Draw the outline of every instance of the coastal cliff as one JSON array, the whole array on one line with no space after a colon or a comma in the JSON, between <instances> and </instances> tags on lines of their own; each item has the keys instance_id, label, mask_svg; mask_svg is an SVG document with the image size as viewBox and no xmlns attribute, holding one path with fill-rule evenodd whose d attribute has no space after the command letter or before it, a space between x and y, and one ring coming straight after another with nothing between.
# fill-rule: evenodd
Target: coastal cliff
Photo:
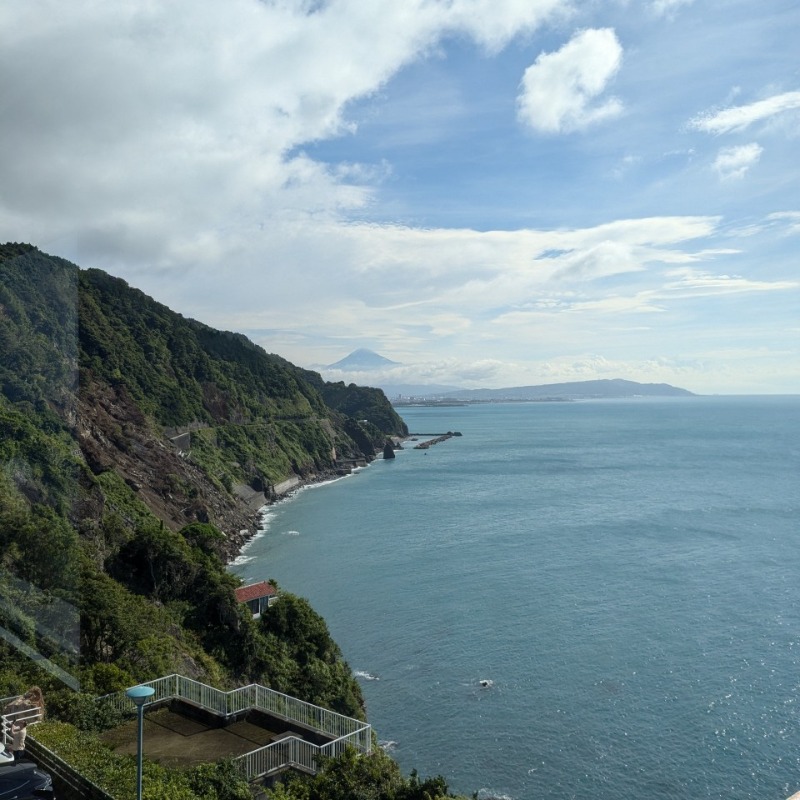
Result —
<instances>
[{"instance_id":1,"label":"coastal cliff","mask_svg":"<svg viewBox=\"0 0 800 800\"><path fill-rule=\"evenodd\" d=\"M84 270L25 245L6 245L0 253L1 335L5 356L0 372L3 397L11 409L25 409L35 422L44 413L54 414L71 434L93 476L111 470L130 487L145 506L174 531L191 521L211 522L227 535L232 555L256 525L255 509L281 496L282 488L346 473L353 464L369 462L382 452L387 436L406 434L405 425L379 389L336 387L330 391L320 377L260 348L239 334L217 331L178 314L100 270ZM77 515L102 515L90 492Z\"/></svg>"},{"instance_id":2,"label":"coastal cliff","mask_svg":"<svg viewBox=\"0 0 800 800\"><path fill-rule=\"evenodd\" d=\"M218 331L175 313L121 280L95 269L85 270L24 244L0 245L0 581L6 601L0 610L0 624L92 692L110 691L175 670L225 686L254 680L349 714L364 714L360 691L333 642L298 660L291 644L281 643L252 621L233 598L238 581L224 567L258 525L258 509L302 484L340 475L381 455L388 437L406 434L405 425L379 390L336 386L324 400L328 387L319 377L265 351L239 334ZM78 610L81 624L70 654L37 624L39 609L58 598ZM1 644L0 665L15 673L32 669L11 646ZM316 631L325 626L309 610L300 616Z\"/></svg>"},{"instance_id":3,"label":"coastal cliff","mask_svg":"<svg viewBox=\"0 0 800 800\"><path fill-rule=\"evenodd\" d=\"M0 245L0 538L0 696L14 695L30 684L43 689L49 718L66 722L70 737L79 739L114 723L92 698L175 672L226 689L255 682L349 716L366 717L361 689L321 617L302 598L279 586L279 601L256 618L235 596L240 582L225 567L258 524L258 509L306 483L341 475L383 453L388 440L407 435L407 428L380 390L332 383L265 351L239 334L217 331L178 314L101 270L85 270L24 244ZM338 799L340 783L387 800L417 800L447 796L444 779L404 779L395 763L380 750L367 758L333 760L315 780L314 797ZM206 800L231 800L251 796L248 787L222 764L192 777ZM290 785L277 796L295 797ZM310 797L302 785L298 797Z\"/></svg>"}]
</instances>

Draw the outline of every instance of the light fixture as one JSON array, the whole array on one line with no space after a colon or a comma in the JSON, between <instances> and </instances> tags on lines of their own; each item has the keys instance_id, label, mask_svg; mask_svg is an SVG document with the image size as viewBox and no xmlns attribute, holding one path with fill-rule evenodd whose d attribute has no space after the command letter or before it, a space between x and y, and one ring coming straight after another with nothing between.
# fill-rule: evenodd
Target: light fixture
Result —
<instances>
[{"instance_id":1,"label":"light fixture","mask_svg":"<svg viewBox=\"0 0 800 800\"><path fill-rule=\"evenodd\" d=\"M143 716L144 706L147 701L155 692L154 688L150 686L140 685L126 689L126 695L133 701L137 708L138 720L137 761L137 800L142 800L142 773L143 769L142 765L143 743Z\"/></svg>"}]
</instances>

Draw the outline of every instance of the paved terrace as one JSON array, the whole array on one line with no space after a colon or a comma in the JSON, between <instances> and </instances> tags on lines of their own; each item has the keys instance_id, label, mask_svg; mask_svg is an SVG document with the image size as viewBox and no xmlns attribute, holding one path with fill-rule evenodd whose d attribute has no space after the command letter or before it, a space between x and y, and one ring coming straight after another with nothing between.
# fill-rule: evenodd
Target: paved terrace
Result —
<instances>
[{"instance_id":1,"label":"paved terrace","mask_svg":"<svg viewBox=\"0 0 800 800\"><path fill-rule=\"evenodd\" d=\"M291 768L316 773L319 756L336 756L349 746L362 753L371 752L371 725L254 684L226 693L177 674L143 684L155 688L153 699L145 705L144 753L147 758L172 766L186 766L215 761L224 757L233 757L245 778L252 780ZM131 721L105 734L105 740L119 752L136 753L136 720ZM125 711L134 712L133 702L123 692L97 699Z\"/></svg>"},{"instance_id":2,"label":"paved terrace","mask_svg":"<svg viewBox=\"0 0 800 800\"><path fill-rule=\"evenodd\" d=\"M283 734L244 719L222 726L211 721L205 722L189 714L176 703L172 710L166 707L147 713L144 718L144 739L145 755L149 759L170 767L185 768L215 761L222 758L235 758L279 740ZM118 753L135 755L137 748L137 723L135 719L103 734L102 739Z\"/></svg>"}]
</instances>

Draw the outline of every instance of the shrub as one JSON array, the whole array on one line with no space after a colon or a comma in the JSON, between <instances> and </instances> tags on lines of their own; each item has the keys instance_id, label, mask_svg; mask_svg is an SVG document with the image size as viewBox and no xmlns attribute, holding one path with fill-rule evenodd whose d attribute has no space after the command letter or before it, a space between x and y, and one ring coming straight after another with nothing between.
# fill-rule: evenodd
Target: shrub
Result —
<instances>
[{"instance_id":1,"label":"shrub","mask_svg":"<svg viewBox=\"0 0 800 800\"><path fill-rule=\"evenodd\" d=\"M70 765L80 774L118 800L134 800L136 793L136 759L132 756L117 755L93 733L80 730L64 722L45 722L37 725L31 736ZM205 765L184 771L170 769L146 760L143 765L143 800L249 800L252 796L246 782L239 777L233 764L228 761Z\"/></svg>"}]
</instances>

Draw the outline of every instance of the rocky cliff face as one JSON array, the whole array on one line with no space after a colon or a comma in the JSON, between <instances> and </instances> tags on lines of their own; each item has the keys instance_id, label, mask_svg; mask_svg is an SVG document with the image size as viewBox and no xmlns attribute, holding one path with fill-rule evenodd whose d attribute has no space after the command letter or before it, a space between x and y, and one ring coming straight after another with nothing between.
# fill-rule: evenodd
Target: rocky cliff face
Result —
<instances>
[{"instance_id":1,"label":"rocky cliff face","mask_svg":"<svg viewBox=\"0 0 800 800\"><path fill-rule=\"evenodd\" d=\"M37 406L56 414L72 435L92 476L116 475L148 510L174 531L193 521L214 523L227 537L229 556L256 530L258 509L286 488L344 473L355 464L368 462L382 451L387 434L402 434L405 426L380 391L339 386L329 394L335 407L325 404L326 384L316 375L269 354L240 335L216 331L173 312L122 281L97 270L84 271L26 245L0 246L0 344L6 344L6 357L0 372L3 402L35 419ZM74 493L71 518L76 527L101 520L111 512L131 516L103 485L84 476L82 490Z\"/></svg>"},{"instance_id":2,"label":"rocky cliff face","mask_svg":"<svg viewBox=\"0 0 800 800\"><path fill-rule=\"evenodd\" d=\"M110 470L117 473L151 512L174 531L193 521L211 522L225 534L230 544L229 550L231 554L240 548L248 536L254 532L258 521L257 511L267 500L263 492L257 494L255 502L234 492L227 492L216 484L162 433L151 427L123 388L96 384L81 391L77 407L75 438L88 465L96 476ZM99 520L105 511L105 504L101 499L91 514ZM84 508L80 513L85 518L90 509Z\"/></svg>"},{"instance_id":3,"label":"rocky cliff face","mask_svg":"<svg viewBox=\"0 0 800 800\"><path fill-rule=\"evenodd\" d=\"M363 715L360 689L321 620L285 590L280 596L299 613L285 632L268 631L235 597L239 581L225 566L256 526L258 508L296 485L330 476L371 459L403 425L382 395L366 391L367 406L337 391L343 409L326 404L315 378L239 335L217 331L176 314L123 282L97 270L84 270L25 245L0 245L0 596L0 625L20 640L0 641L0 680L21 680L31 651L59 666L57 674L95 696L178 671L220 686L260 683L349 715ZM58 602L69 609L71 638L53 637L46 611ZM48 699L65 690L46 674ZM307 653L305 644L322 641L320 652Z\"/></svg>"}]
</instances>

